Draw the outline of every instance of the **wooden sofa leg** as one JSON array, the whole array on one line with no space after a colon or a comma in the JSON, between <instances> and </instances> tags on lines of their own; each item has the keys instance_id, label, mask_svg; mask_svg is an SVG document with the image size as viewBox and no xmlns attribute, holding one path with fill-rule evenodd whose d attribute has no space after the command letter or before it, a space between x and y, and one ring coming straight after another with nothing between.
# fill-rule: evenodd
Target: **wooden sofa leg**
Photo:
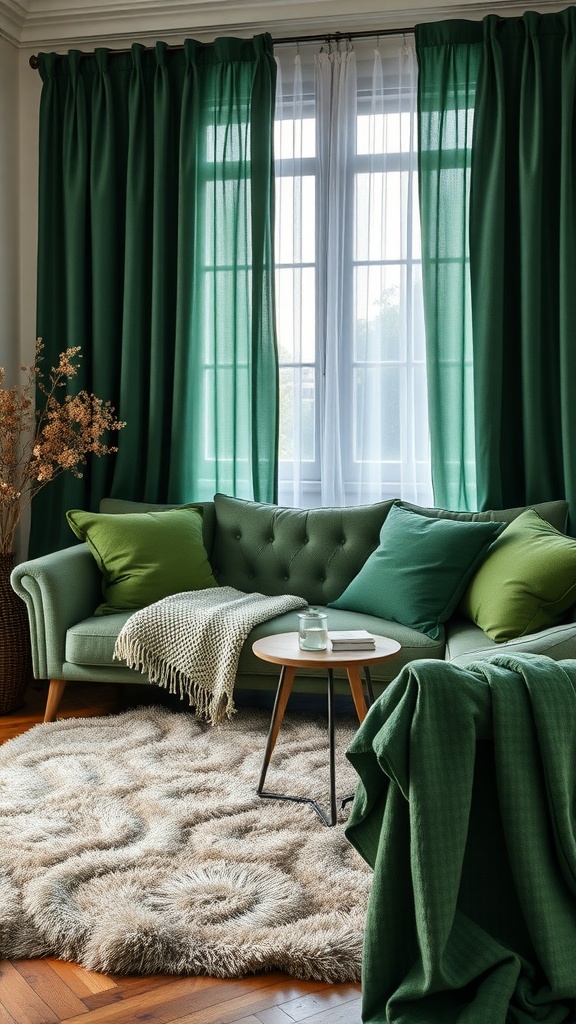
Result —
<instances>
[{"instance_id":1,"label":"wooden sofa leg","mask_svg":"<svg viewBox=\"0 0 576 1024\"><path fill-rule=\"evenodd\" d=\"M67 684L67 680L54 679L50 680L44 719L44 723L55 722L57 713L63 693Z\"/></svg>"}]
</instances>

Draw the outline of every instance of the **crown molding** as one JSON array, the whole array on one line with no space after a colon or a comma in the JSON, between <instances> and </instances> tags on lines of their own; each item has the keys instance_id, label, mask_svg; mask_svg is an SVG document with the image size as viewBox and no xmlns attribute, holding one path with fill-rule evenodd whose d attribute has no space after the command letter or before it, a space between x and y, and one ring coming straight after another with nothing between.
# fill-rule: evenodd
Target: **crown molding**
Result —
<instances>
[{"instance_id":1,"label":"crown molding","mask_svg":"<svg viewBox=\"0 0 576 1024\"><path fill-rule=\"evenodd\" d=\"M22 3L12 0L0 0L0 36L8 40L15 45L19 45L20 43L27 12Z\"/></svg>"},{"instance_id":2,"label":"crown molding","mask_svg":"<svg viewBox=\"0 0 576 1024\"><path fill-rule=\"evenodd\" d=\"M19 47L50 49L102 45L128 45L135 41L145 42L160 39L179 43L186 37L210 39L223 34L245 35L268 30L276 38L335 31L339 32L410 27L418 22L458 18L479 19L492 12L504 16L518 16L528 9L563 10L565 5L546 0L511 4L495 0L482 3L468 0L444 0L440 4L424 0L414 0L408 5L398 0L0 0L0 35Z\"/></svg>"}]
</instances>

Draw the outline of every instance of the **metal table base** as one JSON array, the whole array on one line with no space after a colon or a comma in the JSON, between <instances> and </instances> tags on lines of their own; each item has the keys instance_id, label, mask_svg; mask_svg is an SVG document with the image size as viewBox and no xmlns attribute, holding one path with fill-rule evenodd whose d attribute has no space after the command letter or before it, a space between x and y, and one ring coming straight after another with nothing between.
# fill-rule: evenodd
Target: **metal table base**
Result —
<instances>
[{"instance_id":1,"label":"metal table base","mask_svg":"<svg viewBox=\"0 0 576 1024\"><path fill-rule=\"evenodd\" d=\"M294 675L293 670L289 676L289 685L286 687L287 667L282 666L273 709L261 773L256 794L262 798L310 804L325 825L331 827L337 824L338 816L335 774L335 732L334 709L334 681L332 668L327 669L328 681L327 694L329 747L329 773L330 817L327 816L317 802L311 798L268 792L263 789L270 760L291 688ZM368 708L373 702L374 698L369 668L365 665L363 669ZM352 800L354 796L347 796L340 803L340 809Z\"/></svg>"}]
</instances>

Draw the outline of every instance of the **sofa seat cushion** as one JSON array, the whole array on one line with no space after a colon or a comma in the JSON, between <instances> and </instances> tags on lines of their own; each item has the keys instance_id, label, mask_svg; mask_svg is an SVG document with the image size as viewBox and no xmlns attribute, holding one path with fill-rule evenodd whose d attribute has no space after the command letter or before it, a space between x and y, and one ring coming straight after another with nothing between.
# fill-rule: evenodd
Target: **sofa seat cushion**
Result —
<instances>
[{"instance_id":1,"label":"sofa seat cushion","mask_svg":"<svg viewBox=\"0 0 576 1024\"><path fill-rule=\"evenodd\" d=\"M386 636L401 642L402 648L397 656L379 665L372 666L371 675L375 682L391 680L407 662L415 658L444 658L445 649L444 634L435 641L419 632L394 622L388 622L371 616L329 609L329 629L350 629L363 628L377 635ZM65 653L66 661L77 665L105 667L115 665L120 667L124 663L112 660L116 637L131 613L124 612L101 617L92 616L69 628L67 632ZM297 631L298 622L296 613L290 612L260 623L249 635L241 653L238 670L241 675L264 676L276 675L275 667L257 658L252 651L252 643L257 639L271 634Z\"/></svg>"},{"instance_id":2,"label":"sofa seat cushion","mask_svg":"<svg viewBox=\"0 0 576 1024\"><path fill-rule=\"evenodd\" d=\"M576 659L576 622L570 622L555 626L502 643L497 643L475 624L463 616L458 615L453 617L447 625L446 634L446 659L462 666L494 656L525 654L545 655L555 660Z\"/></svg>"},{"instance_id":3,"label":"sofa seat cushion","mask_svg":"<svg viewBox=\"0 0 576 1024\"><path fill-rule=\"evenodd\" d=\"M319 606L318 611L326 612L328 616L328 630L365 629L374 634L396 640L401 644L401 651L391 659L371 667L370 672L374 683L388 682L394 678L405 664L416 658L436 658L443 659L445 655L445 639L443 630L438 638L434 640L422 633L399 623L369 615ZM274 671L274 667L258 658L252 653L252 642L263 637L277 633L296 632L298 627L297 616L292 612L261 623L252 630L243 648L239 662L239 672L244 676L256 676L269 675ZM306 670L306 674L312 674L312 670ZM321 674L326 675L323 669Z\"/></svg>"},{"instance_id":4,"label":"sofa seat cushion","mask_svg":"<svg viewBox=\"0 0 576 1024\"><path fill-rule=\"evenodd\" d=\"M69 628L66 634L65 655L66 661L79 665L104 667L123 664L114 660L113 655L115 643L117 637L124 624L133 612L125 611L103 616L92 616L83 620Z\"/></svg>"},{"instance_id":5,"label":"sofa seat cushion","mask_svg":"<svg viewBox=\"0 0 576 1024\"><path fill-rule=\"evenodd\" d=\"M482 629L463 615L456 613L446 625L446 661L457 661L462 656L471 651L475 654L491 653L497 653L500 645L496 644Z\"/></svg>"}]
</instances>

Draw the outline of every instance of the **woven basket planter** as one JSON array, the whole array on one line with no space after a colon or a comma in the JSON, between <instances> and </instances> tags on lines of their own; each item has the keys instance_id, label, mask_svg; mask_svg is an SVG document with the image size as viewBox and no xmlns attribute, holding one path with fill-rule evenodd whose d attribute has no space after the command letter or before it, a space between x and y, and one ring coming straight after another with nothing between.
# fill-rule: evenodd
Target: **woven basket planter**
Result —
<instances>
[{"instance_id":1,"label":"woven basket planter","mask_svg":"<svg viewBox=\"0 0 576 1024\"><path fill-rule=\"evenodd\" d=\"M0 554L0 714L6 714L22 706L26 689L32 678L31 646L27 611L24 602L14 591L10 583L10 575L15 563L14 553Z\"/></svg>"}]
</instances>

